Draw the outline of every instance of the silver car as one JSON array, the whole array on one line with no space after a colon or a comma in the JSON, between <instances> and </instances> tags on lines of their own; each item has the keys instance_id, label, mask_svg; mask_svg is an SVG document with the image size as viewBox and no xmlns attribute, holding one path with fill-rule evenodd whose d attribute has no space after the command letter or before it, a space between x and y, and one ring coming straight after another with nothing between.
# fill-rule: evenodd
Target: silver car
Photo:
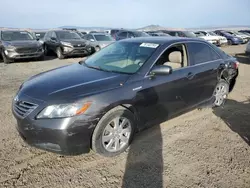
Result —
<instances>
[{"instance_id":1,"label":"silver car","mask_svg":"<svg viewBox=\"0 0 250 188\"><path fill-rule=\"evenodd\" d=\"M91 46L93 46L95 49L95 51L99 51L102 47L103 48L112 43L116 41L111 37L111 35L103 33L91 33L86 35L83 38L89 41Z\"/></svg>"}]
</instances>

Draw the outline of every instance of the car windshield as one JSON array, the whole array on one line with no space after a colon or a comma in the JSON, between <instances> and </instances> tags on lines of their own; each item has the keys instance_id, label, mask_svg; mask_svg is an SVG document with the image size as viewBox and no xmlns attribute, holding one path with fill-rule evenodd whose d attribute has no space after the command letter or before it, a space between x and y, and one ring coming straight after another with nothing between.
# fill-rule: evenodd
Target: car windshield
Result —
<instances>
[{"instance_id":1,"label":"car windshield","mask_svg":"<svg viewBox=\"0 0 250 188\"><path fill-rule=\"evenodd\" d=\"M113 41L113 38L111 36L102 34L95 34L94 36L97 41Z\"/></svg>"},{"instance_id":2,"label":"car windshield","mask_svg":"<svg viewBox=\"0 0 250 188\"><path fill-rule=\"evenodd\" d=\"M140 32L136 31L137 32L132 32L138 37L146 37L150 36L150 35L144 32Z\"/></svg>"},{"instance_id":3,"label":"car windshield","mask_svg":"<svg viewBox=\"0 0 250 188\"><path fill-rule=\"evenodd\" d=\"M137 42L119 41L121 42L116 42L104 48L98 52L97 52L81 63L83 63L88 67L101 70L103 71L123 73L128 74L132 74L137 72L140 68L159 46L159 44L155 43L141 43Z\"/></svg>"},{"instance_id":4,"label":"car windshield","mask_svg":"<svg viewBox=\"0 0 250 188\"><path fill-rule=\"evenodd\" d=\"M182 31L186 36L192 38L196 38L196 36L193 32L187 31Z\"/></svg>"},{"instance_id":5,"label":"car windshield","mask_svg":"<svg viewBox=\"0 0 250 188\"><path fill-rule=\"evenodd\" d=\"M59 31L58 33L57 31L57 35L59 39L81 39L81 37L74 31Z\"/></svg>"},{"instance_id":6,"label":"car windshield","mask_svg":"<svg viewBox=\"0 0 250 188\"><path fill-rule=\"evenodd\" d=\"M217 34L213 32L208 32L209 35L213 36L217 36Z\"/></svg>"},{"instance_id":7,"label":"car windshield","mask_svg":"<svg viewBox=\"0 0 250 188\"><path fill-rule=\"evenodd\" d=\"M2 32L1 36L2 40L7 41L11 41L26 40L35 40L35 39L32 35L32 34L26 31L2 31Z\"/></svg>"}]
</instances>

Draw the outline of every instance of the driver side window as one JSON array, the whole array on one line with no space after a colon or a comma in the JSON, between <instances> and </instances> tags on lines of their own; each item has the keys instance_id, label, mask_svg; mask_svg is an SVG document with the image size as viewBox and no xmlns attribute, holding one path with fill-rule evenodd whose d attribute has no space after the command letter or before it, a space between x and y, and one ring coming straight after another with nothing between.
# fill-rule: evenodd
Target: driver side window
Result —
<instances>
[{"instance_id":1,"label":"driver side window","mask_svg":"<svg viewBox=\"0 0 250 188\"><path fill-rule=\"evenodd\" d=\"M155 65L166 65L172 67L173 70L181 68L188 66L187 58L187 54L186 47L184 44L177 44L175 45L174 45L165 50L165 52L160 56Z\"/></svg>"}]
</instances>

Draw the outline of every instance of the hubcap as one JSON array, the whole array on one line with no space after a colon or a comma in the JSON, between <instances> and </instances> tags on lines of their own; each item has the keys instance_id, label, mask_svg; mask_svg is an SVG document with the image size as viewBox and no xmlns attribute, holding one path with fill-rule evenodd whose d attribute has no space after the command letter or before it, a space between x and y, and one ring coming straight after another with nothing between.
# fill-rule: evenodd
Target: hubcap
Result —
<instances>
[{"instance_id":1,"label":"hubcap","mask_svg":"<svg viewBox=\"0 0 250 188\"><path fill-rule=\"evenodd\" d=\"M105 149L110 152L116 152L122 149L128 144L131 133L131 123L127 118L123 117L117 117L108 123L108 124L105 128L102 135L102 143Z\"/></svg>"},{"instance_id":2,"label":"hubcap","mask_svg":"<svg viewBox=\"0 0 250 188\"><path fill-rule=\"evenodd\" d=\"M214 93L215 99L215 105L220 106L221 106L227 97L227 92L228 94L227 88L224 84L221 84L217 85L217 86Z\"/></svg>"}]
</instances>

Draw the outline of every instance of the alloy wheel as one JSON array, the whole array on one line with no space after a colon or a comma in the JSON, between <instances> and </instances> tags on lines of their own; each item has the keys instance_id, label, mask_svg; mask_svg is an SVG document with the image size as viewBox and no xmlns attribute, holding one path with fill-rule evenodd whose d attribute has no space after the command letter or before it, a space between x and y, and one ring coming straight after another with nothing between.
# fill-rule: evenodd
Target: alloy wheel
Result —
<instances>
[{"instance_id":1,"label":"alloy wheel","mask_svg":"<svg viewBox=\"0 0 250 188\"><path fill-rule=\"evenodd\" d=\"M219 106L223 105L223 102L224 104L226 97L227 99L228 91L227 86L225 84L221 83L217 85L214 92L215 100L214 104L217 106Z\"/></svg>"},{"instance_id":2,"label":"alloy wheel","mask_svg":"<svg viewBox=\"0 0 250 188\"><path fill-rule=\"evenodd\" d=\"M128 118L122 117L116 117L108 123L108 124L105 128L102 135L102 142L103 146L107 151L112 152L116 152L122 150L129 142L129 141L131 134L132 129L131 127L131 123Z\"/></svg>"}]
</instances>

